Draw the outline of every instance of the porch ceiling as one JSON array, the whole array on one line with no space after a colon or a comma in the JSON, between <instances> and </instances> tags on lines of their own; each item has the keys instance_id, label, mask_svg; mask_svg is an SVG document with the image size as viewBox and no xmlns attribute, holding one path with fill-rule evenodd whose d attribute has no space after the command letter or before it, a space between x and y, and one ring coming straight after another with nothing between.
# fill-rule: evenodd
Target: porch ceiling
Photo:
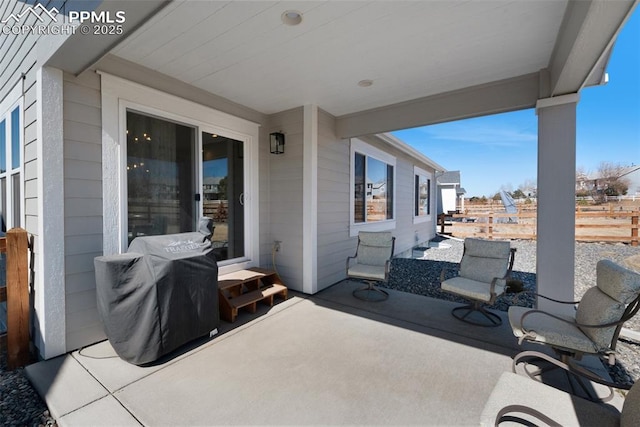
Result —
<instances>
[{"instance_id":1,"label":"porch ceiling","mask_svg":"<svg viewBox=\"0 0 640 427\"><path fill-rule=\"evenodd\" d=\"M601 83L616 36L640 0L561 0L539 1L484 0L310 1L232 1L102 0L97 11L126 11L126 21L122 35L73 34L51 55L46 64L77 74L92 67L106 56L139 67L145 77L156 72L221 97L258 114L269 114L313 103L337 117L337 133L344 138L533 107L539 99L579 92L583 87ZM304 18L298 26L285 25L280 16L291 9L301 12ZM372 85L363 88L357 83L369 79Z\"/></svg>"},{"instance_id":2,"label":"porch ceiling","mask_svg":"<svg viewBox=\"0 0 640 427\"><path fill-rule=\"evenodd\" d=\"M149 20L111 52L116 55L256 110L268 114L307 104L316 104L336 117L504 79L535 73L549 65L559 35L568 1L513 1L389 1L173 2ZM289 9L303 13L302 24L295 26L283 25L281 14ZM372 80L371 87L359 87L358 81Z\"/></svg>"}]
</instances>

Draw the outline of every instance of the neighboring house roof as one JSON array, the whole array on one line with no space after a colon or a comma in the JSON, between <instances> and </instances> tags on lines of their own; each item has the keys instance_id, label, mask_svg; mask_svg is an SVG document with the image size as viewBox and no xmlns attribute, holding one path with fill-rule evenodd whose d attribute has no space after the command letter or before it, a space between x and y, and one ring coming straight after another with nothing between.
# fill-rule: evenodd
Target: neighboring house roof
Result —
<instances>
[{"instance_id":1,"label":"neighboring house roof","mask_svg":"<svg viewBox=\"0 0 640 427\"><path fill-rule=\"evenodd\" d=\"M441 185L451 184L455 184L459 185L460 183L460 171L446 171L437 177L437 183Z\"/></svg>"},{"instance_id":2,"label":"neighboring house roof","mask_svg":"<svg viewBox=\"0 0 640 427\"><path fill-rule=\"evenodd\" d=\"M461 195L466 194L466 190L464 188L460 187L457 191L457 195Z\"/></svg>"},{"instance_id":3,"label":"neighboring house roof","mask_svg":"<svg viewBox=\"0 0 640 427\"><path fill-rule=\"evenodd\" d=\"M218 185L223 178L224 177L204 177L203 180L203 184L208 185Z\"/></svg>"}]
</instances>

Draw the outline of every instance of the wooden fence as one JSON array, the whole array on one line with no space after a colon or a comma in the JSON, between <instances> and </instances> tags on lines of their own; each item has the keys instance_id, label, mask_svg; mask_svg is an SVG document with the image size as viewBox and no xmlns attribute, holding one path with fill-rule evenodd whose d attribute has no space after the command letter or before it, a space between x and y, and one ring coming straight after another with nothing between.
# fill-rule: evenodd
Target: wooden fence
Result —
<instances>
[{"instance_id":1,"label":"wooden fence","mask_svg":"<svg viewBox=\"0 0 640 427\"><path fill-rule=\"evenodd\" d=\"M7 351L7 365L10 370L28 364L30 355L29 350L29 269L28 265L29 243L27 232L19 228L15 228L8 231L5 238L0 238L0 253L5 253L6 271L6 285L0 288L0 302L6 302L7 327L6 333L0 335L0 348Z\"/></svg>"},{"instance_id":2,"label":"wooden fence","mask_svg":"<svg viewBox=\"0 0 640 427\"><path fill-rule=\"evenodd\" d=\"M536 239L536 225L537 213L528 211L522 211L511 214L502 212L498 213L493 212L456 214L442 214L437 218L441 233L450 234L456 237L478 237L492 239ZM586 212L576 209L576 240L590 242L622 242L637 246L639 241L638 234L640 211L622 211Z\"/></svg>"},{"instance_id":3,"label":"wooden fence","mask_svg":"<svg viewBox=\"0 0 640 427\"><path fill-rule=\"evenodd\" d=\"M220 223L224 223L228 221L228 200L205 200L203 203L203 215L214 219L214 222Z\"/></svg>"}]
</instances>

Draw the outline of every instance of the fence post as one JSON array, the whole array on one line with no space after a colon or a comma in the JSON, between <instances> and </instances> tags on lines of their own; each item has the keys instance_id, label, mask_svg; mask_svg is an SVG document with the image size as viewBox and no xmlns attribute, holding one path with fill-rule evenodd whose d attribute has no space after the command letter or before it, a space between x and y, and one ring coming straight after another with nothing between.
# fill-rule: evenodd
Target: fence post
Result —
<instances>
[{"instance_id":1,"label":"fence post","mask_svg":"<svg viewBox=\"0 0 640 427\"><path fill-rule=\"evenodd\" d=\"M631 218L632 229L631 227L631 246L638 246L638 229L640 210L638 210L635 215L634 214Z\"/></svg>"},{"instance_id":2,"label":"fence post","mask_svg":"<svg viewBox=\"0 0 640 427\"><path fill-rule=\"evenodd\" d=\"M493 213L490 213L488 219L488 239L493 239Z\"/></svg>"},{"instance_id":3,"label":"fence post","mask_svg":"<svg viewBox=\"0 0 640 427\"><path fill-rule=\"evenodd\" d=\"M7 296L7 365L10 370L27 364L29 360L29 299L28 280L29 276L28 263L28 241L27 232L20 228L13 228L6 233L7 254L6 258Z\"/></svg>"}]
</instances>

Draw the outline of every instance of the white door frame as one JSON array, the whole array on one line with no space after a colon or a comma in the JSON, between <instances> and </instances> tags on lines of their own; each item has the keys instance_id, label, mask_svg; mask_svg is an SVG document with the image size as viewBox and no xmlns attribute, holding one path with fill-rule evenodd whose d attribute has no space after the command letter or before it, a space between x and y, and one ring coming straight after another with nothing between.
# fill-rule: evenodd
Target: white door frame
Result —
<instances>
[{"instance_id":1,"label":"white door frame","mask_svg":"<svg viewBox=\"0 0 640 427\"><path fill-rule=\"evenodd\" d=\"M197 132L196 181L196 189L202 186L201 154L201 131L211 131L243 142L245 146L245 257L235 260L230 264L223 262L219 265L221 274L259 265L259 188L258 157L259 125L254 123L176 96L99 71L101 76L102 118L103 219L103 250L105 255L125 252L127 248L126 163L126 110L131 109L195 127ZM198 211L202 214L202 202Z\"/></svg>"}]
</instances>

